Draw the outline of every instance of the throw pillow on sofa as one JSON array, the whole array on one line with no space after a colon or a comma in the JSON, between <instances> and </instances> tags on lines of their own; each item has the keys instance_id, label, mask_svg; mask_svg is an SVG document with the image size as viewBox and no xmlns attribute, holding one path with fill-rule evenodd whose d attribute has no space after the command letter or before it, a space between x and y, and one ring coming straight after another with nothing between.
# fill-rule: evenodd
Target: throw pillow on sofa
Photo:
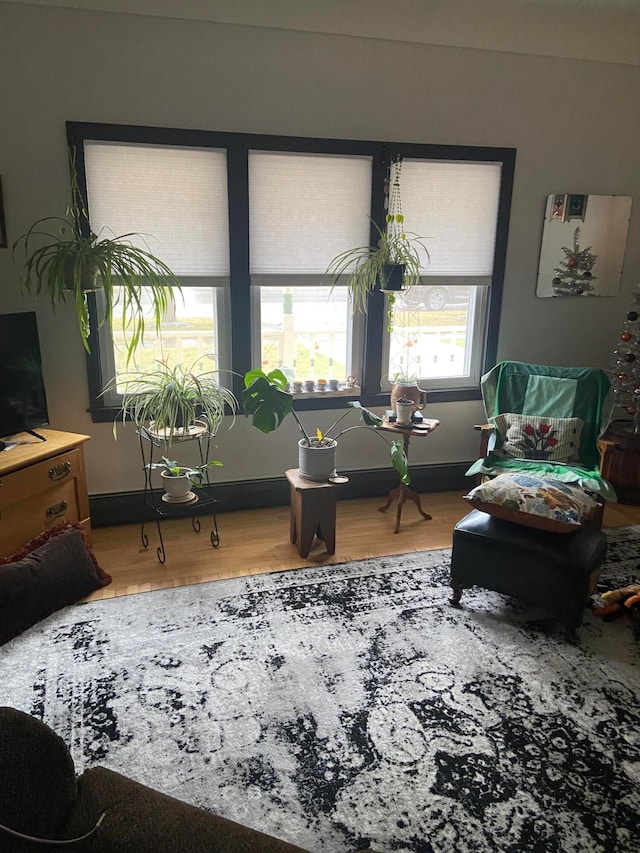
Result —
<instances>
[{"instance_id":1,"label":"throw pillow on sofa","mask_svg":"<svg viewBox=\"0 0 640 853\"><path fill-rule=\"evenodd\" d=\"M93 553L86 543L84 533L79 525L63 522L54 528L33 540L11 557L0 559L0 645L8 641L47 616L65 606L76 602L97 589L110 583L112 578L100 568Z\"/></svg>"}]
</instances>

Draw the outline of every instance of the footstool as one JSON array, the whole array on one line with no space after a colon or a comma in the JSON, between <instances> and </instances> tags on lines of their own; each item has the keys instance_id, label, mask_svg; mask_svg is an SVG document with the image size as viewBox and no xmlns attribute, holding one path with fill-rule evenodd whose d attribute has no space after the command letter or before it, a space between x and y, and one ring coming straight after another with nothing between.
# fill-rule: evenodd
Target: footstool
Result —
<instances>
[{"instance_id":1,"label":"footstool","mask_svg":"<svg viewBox=\"0 0 640 853\"><path fill-rule=\"evenodd\" d=\"M606 536L599 530L579 526L575 532L563 533L543 531L500 519L475 509L458 522L454 529L451 567L452 605L458 606L464 588L476 585L514 597L547 610L565 624L568 637L575 639L575 631L582 623L583 611L595 589L607 545Z\"/></svg>"},{"instance_id":2,"label":"footstool","mask_svg":"<svg viewBox=\"0 0 640 853\"><path fill-rule=\"evenodd\" d=\"M332 483L311 481L301 476L298 469L290 469L285 472L290 485L290 538L292 543L297 545L300 556L307 558L316 535L324 541L329 554L335 554L335 539L337 490L338 486Z\"/></svg>"}]
</instances>

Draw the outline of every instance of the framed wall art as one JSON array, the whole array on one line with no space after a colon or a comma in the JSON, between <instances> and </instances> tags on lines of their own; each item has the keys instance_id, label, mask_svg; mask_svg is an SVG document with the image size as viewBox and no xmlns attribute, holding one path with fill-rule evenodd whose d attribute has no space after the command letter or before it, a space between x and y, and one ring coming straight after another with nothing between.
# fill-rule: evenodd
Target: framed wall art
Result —
<instances>
[{"instance_id":1,"label":"framed wall art","mask_svg":"<svg viewBox=\"0 0 640 853\"><path fill-rule=\"evenodd\" d=\"M546 206L536 292L538 297L615 296L619 291L631 209L631 197L556 193L548 196Z\"/></svg>"}]
</instances>

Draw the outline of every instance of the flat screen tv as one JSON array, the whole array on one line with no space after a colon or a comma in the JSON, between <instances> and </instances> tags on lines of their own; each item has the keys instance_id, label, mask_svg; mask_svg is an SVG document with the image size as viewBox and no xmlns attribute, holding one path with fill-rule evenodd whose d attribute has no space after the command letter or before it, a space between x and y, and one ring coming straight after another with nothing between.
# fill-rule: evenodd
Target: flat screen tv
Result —
<instances>
[{"instance_id":1,"label":"flat screen tv","mask_svg":"<svg viewBox=\"0 0 640 853\"><path fill-rule=\"evenodd\" d=\"M0 436L9 436L24 431L28 432L44 440L35 430L49 423L36 316L35 312L23 312L21 313L0 314Z\"/></svg>"}]
</instances>

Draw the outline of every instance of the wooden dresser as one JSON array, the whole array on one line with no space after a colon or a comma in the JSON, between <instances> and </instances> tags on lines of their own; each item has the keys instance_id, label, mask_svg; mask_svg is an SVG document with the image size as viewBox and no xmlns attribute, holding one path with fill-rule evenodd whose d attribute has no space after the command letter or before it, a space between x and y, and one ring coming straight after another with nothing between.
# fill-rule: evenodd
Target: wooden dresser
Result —
<instances>
[{"instance_id":1,"label":"wooden dresser","mask_svg":"<svg viewBox=\"0 0 640 853\"><path fill-rule=\"evenodd\" d=\"M64 519L82 523L88 543L92 542L83 445L89 436L46 429L38 432L48 440L42 441L26 433L6 438L7 445L17 444L0 452L0 557L9 556L33 538Z\"/></svg>"}]
</instances>

